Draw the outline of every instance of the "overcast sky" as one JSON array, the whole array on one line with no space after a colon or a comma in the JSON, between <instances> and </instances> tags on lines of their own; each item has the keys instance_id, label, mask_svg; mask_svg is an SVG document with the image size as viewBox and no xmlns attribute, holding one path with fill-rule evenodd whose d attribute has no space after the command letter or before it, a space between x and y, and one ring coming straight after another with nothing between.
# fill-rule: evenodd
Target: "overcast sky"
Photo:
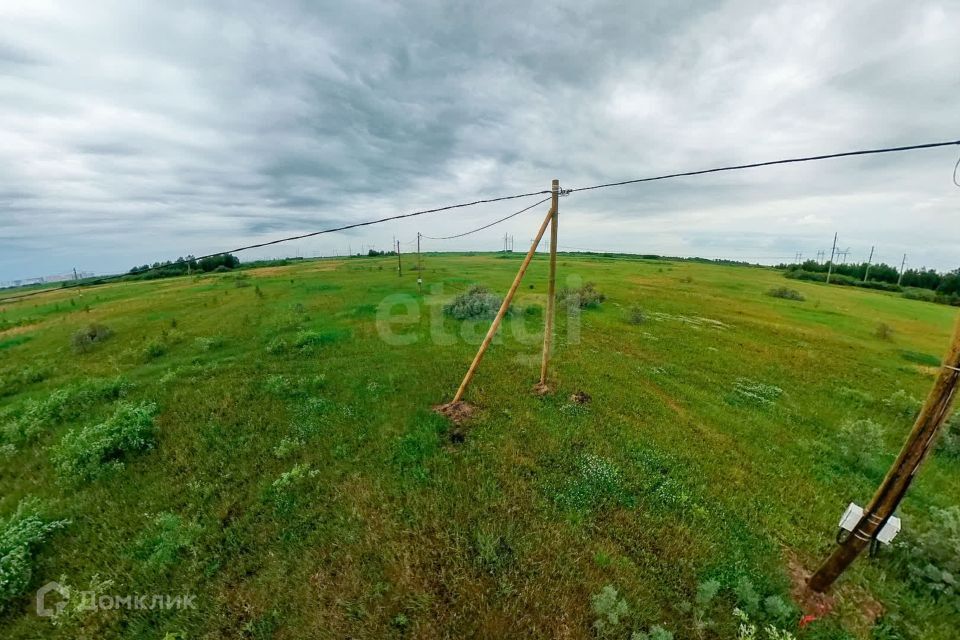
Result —
<instances>
[{"instance_id":1,"label":"overcast sky","mask_svg":"<svg viewBox=\"0 0 960 640\"><path fill-rule=\"evenodd\" d=\"M352 2L132 2L4 0L0 3L0 281L79 269L107 274L134 266L484 196L545 189L555 176L564 187L783 157L960 138L960 2L680 2L566 2L552 8L544 3ZM572 195L561 201L560 246L708 257L777 258L828 250L835 230L853 260L863 260L873 244L881 260L950 269L960 266L960 191L950 180L960 147L885 156L839 160L667 181ZM528 204L512 201L299 241L239 257L328 254L413 240L417 232L440 237L481 225ZM505 232L515 235L517 251L532 237L543 207L457 242L425 241L425 250L499 249Z\"/></svg>"}]
</instances>

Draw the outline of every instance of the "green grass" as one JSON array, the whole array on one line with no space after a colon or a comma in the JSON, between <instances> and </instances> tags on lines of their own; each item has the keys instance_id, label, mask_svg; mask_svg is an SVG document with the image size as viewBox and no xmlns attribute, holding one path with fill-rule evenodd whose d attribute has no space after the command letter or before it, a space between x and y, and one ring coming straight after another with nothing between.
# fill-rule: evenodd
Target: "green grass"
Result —
<instances>
[{"instance_id":1,"label":"green grass","mask_svg":"<svg viewBox=\"0 0 960 640\"><path fill-rule=\"evenodd\" d=\"M791 281L804 300L782 300L766 294L783 282L776 270L616 257L561 255L558 287L594 283L607 300L579 313L579 327L560 305L553 365L554 394L541 398L527 392L539 376L541 313L511 314L466 395L479 411L455 444L448 423L429 409L451 398L488 325L445 317L441 307L476 283L503 295L520 264L517 257L426 255L422 297L413 271L398 279L393 258L310 261L246 271L248 287L228 273L50 292L0 309L0 429L0 522L12 521L22 500L40 500L47 527L17 564L27 583L0 613L2 637L286 638L323 637L619 637L661 626L679 638L734 638L738 622L731 613L749 580L751 601L788 599L790 566L813 567L831 549L836 521L848 502L866 503L906 435L916 399L926 396L957 310L876 291ZM873 621L864 613L881 602L884 626L931 640L953 638L960 616L949 603L915 590L897 569L897 547L872 560L861 558L842 579L836 611L797 635L804 638L870 638ZM32 591L61 576L69 585L108 584L110 594L196 594L196 609L90 611L55 626L32 613ZM902 507L905 540L938 509L960 502L958 459L931 455ZM537 256L513 304L518 310L545 306L546 259ZM73 352L70 336L92 323L108 326L114 335L87 352ZM377 326L385 310L419 307L420 318ZM878 321L893 328L892 340L875 337ZM705 585L718 587L708 603L699 602ZM569 399L578 390L592 396L584 405Z\"/></svg>"}]
</instances>

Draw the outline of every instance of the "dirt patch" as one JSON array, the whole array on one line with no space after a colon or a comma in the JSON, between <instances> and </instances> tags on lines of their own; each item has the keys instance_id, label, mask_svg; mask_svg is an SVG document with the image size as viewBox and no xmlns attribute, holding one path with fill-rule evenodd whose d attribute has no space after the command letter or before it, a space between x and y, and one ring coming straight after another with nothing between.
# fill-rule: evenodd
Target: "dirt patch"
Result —
<instances>
[{"instance_id":1,"label":"dirt patch","mask_svg":"<svg viewBox=\"0 0 960 640\"><path fill-rule=\"evenodd\" d=\"M591 402L592 398L589 394L581 390L574 392L570 397L570 401L576 404L582 405Z\"/></svg>"},{"instance_id":2,"label":"dirt patch","mask_svg":"<svg viewBox=\"0 0 960 640\"><path fill-rule=\"evenodd\" d=\"M830 594L817 593L808 588L807 584L812 573L806 569L796 554L784 548L784 556L787 562L787 570L791 585L791 596L805 614L799 623L803 626L832 614L842 616L854 631L861 632L864 636L868 635L876 620L883 616L886 608L866 590L849 584L838 583Z\"/></svg>"},{"instance_id":3,"label":"dirt patch","mask_svg":"<svg viewBox=\"0 0 960 640\"><path fill-rule=\"evenodd\" d=\"M538 382L533 388L533 393L538 396L543 396L548 395L551 391L550 387L547 384Z\"/></svg>"},{"instance_id":4,"label":"dirt patch","mask_svg":"<svg viewBox=\"0 0 960 640\"><path fill-rule=\"evenodd\" d=\"M464 401L458 401L434 406L433 410L449 419L456 425L461 425L475 414L477 408Z\"/></svg>"},{"instance_id":5,"label":"dirt patch","mask_svg":"<svg viewBox=\"0 0 960 640\"><path fill-rule=\"evenodd\" d=\"M807 586L812 573L806 569L797 557L789 551L785 551L787 562L787 570L791 585L791 596L804 613L804 621L808 623L828 615L833 609L835 605L835 598L828 594L816 593Z\"/></svg>"}]
</instances>

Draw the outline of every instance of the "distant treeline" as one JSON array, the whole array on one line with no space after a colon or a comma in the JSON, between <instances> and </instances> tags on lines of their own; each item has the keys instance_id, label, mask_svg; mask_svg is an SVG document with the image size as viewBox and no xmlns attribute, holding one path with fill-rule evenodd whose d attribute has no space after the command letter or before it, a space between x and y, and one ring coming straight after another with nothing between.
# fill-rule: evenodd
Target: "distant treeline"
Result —
<instances>
[{"instance_id":1,"label":"distant treeline","mask_svg":"<svg viewBox=\"0 0 960 640\"><path fill-rule=\"evenodd\" d=\"M942 274L933 269L920 270L916 269L908 269L904 272L902 280L899 284L904 288L912 287L928 289L944 295L960 295L960 268ZM896 268L884 263L878 263L869 266L869 281L894 284L898 284L899 273ZM850 277L863 282L867 270L867 263L858 264L833 264L832 273ZM784 264L778 265L780 269L799 270L814 273L826 273L828 269L828 264L822 264L812 260L808 260L800 264Z\"/></svg>"},{"instance_id":2,"label":"distant treeline","mask_svg":"<svg viewBox=\"0 0 960 640\"><path fill-rule=\"evenodd\" d=\"M193 256L181 257L174 261L155 262L151 265L147 264L131 268L128 273L129 279L156 279L184 275L188 273L222 271L231 270L239 266L240 262L239 258L229 253L207 257L197 260Z\"/></svg>"},{"instance_id":3,"label":"distant treeline","mask_svg":"<svg viewBox=\"0 0 960 640\"><path fill-rule=\"evenodd\" d=\"M867 272L867 263L846 265L841 264L833 266L830 282L837 285L867 288L902 293L904 298L917 299L960 307L960 268L943 274L932 269L919 270L915 269L905 270L902 281L898 286L899 273L895 268L882 263L869 266L869 276L865 281L864 276ZM801 264L781 264L777 267L786 270L786 277L799 280L826 282L828 265L809 260Z\"/></svg>"}]
</instances>

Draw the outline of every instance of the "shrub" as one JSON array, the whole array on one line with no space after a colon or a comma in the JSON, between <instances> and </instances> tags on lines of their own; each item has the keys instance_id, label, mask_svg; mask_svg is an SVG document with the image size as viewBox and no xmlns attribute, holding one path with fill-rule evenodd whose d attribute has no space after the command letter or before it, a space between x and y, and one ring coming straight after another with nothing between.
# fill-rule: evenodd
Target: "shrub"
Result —
<instances>
[{"instance_id":1,"label":"shrub","mask_svg":"<svg viewBox=\"0 0 960 640\"><path fill-rule=\"evenodd\" d=\"M495 317L502 303L502 299L494 294L484 287L479 285L473 285L465 292L455 297L453 301L443 306L443 313L458 320L490 318L491 319Z\"/></svg>"},{"instance_id":2,"label":"shrub","mask_svg":"<svg viewBox=\"0 0 960 640\"><path fill-rule=\"evenodd\" d=\"M293 342L293 346L302 350L309 350L314 347L321 346L333 343L341 339L344 333L339 331L329 330L327 331L302 331L297 334Z\"/></svg>"},{"instance_id":3,"label":"shrub","mask_svg":"<svg viewBox=\"0 0 960 640\"><path fill-rule=\"evenodd\" d=\"M138 405L122 403L108 420L102 423L69 431L53 451L53 462L61 476L68 480L80 482L94 480L109 471L124 467L124 458L134 453L149 450L155 445L154 419L157 409L154 403L142 403Z\"/></svg>"},{"instance_id":4,"label":"shrub","mask_svg":"<svg viewBox=\"0 0 960 640\"><path fill-rule=\"evenodd\" d=\"M564 287L558 293L558 298L561 302L565 302L569 305L576 306L580 308L597 308L606 298L605 294L597 290L594 283L589 282L578 288L572 288Z\"/></svg>"},{"instance_id":5,"label":"shrub","mask_svg":"<svg viewBox=\"0 0 960 640\"><path fill-rule=\"evenodd\" d=\"M109 338L113 333L111 329L104 325L94 323L74 333L71 338L71 345L74 351L78 353L85 353L91 350L98 344Z\"/></svg>"},{"instance_id":6,"label":"shrub","mask_svg":"<svg viewBox=\"0 0 960 640\"><path fill-rule=\"evenodd\" d=\"M160 338L153 338L142 348L142 355L144 360L148 361L164 355L168 349L166 342Z\"/></svg>"},{"instance_id":7,"label":"shrub","mask_svg":"<svg viewBox=\"0 0 960 640\"><path fill-rule=\"evenodd\" d=\"M6 518L0 518L0 612L3 612L10 601L26 592L31 580L33 569L33 556L39 546L55 532L69 525L69 520L50 520L43 517L40 503L32 499L25 499L19 503L14 513Z\"/></svg>"},{"instance_id":8,"label":"shrub","mask_svg":"<svg viewBox=\"0 0 960 640\"><path fill-rule=\"evenodd\" d=\"M954 413L944 426L937 445L936 452L942 455L960 460L960 413Z\"/></svg>"},{"instance_id":9,"label":"shrub","mask_svg":"<svg viewBox=\"0 0 960 640\"><path fill-rule=\"evenodd\" d=\"M842 439L841 448L845 455L860 465L883 450L883 442L884 428L879 424L869 419L861 419L845 423L840 430Z\"/></svg>"},{"instance_id":10,"label":"shrub","mask_svg":"<svg viewBox=\"0 0 960 640\"><path fill-rule=\"evenodd\" d=\"M883 322L879 322L874 332L874 336L882 340L891 340L893 333L893 329L887 324Z\"/></svg>"},{"instance_id":11,"label":"shrub","mask_svg":"<svg viewBox=\"0 0 960 640\"><path fill-rule=\"evenodd\" d=\"M634 305L629 310L627 314L626 321L632 325L639 325L644 323L646 319L643 309L639 305Z\"/></svg>"},{"instance_id":12,"label":"shrub","mask_svg":"<svg viewBox=\"0 0 960 640\"><path fill-rule=\"evenodd\" d=\"M789 300L800 301L804 301L805 299L801 293L793 289L784 286L771 288L767 293L768 296Z\"/></svg>"},{"instance_id":13,"label":"shrub","mask_svg":"<svg viewBox=\"0 0 960 640\"><path fill-rule=\"evenodd\" d=\"M895 417L913 420L918 414L921 407L921 401L901 389L894 393L888 398L883 400L882 403Z\"/></svg>"},{"instance_id":14,"label":"shrub","mask_svg":"<svg viewBox=\"0 0 960 640\"><path fill-rule=\"evenodd\" d=\"M46 428L77 418L97 402L102 401L113 401L124 397L133 386L121 376L113 379L94 380L56 390L43 400L27 402L25 411L19 418L5 425L0 433L4 439L14 442L27 442Z\"/></svg>"},{"instance_id":15,"label":"shrub","mask_svg":"<svg viewBox=\"0 0 960 640\"><path fill-rule=\"evenodd\" d=\"M619 596L617 589L611 585L606 585L600 592L591 596L591 608L597 618L592 625L599 635L604 636L616 632L622 623L622 619L629 615L629 607L625 600Z\"/></svg>"},{"instance_id":16,"label":"shrub","mask_svg":"<svg viewBox=\"0 0 960 640\"><path fill-rule=\"evenodd\" d=\"M897 546L905 552L898 562L900 568L907 576L915 588L922 593L928 594L941 601L945 601L960 611L960 535L960 506L954 506L944 509L931 508L931 518L928 522L918 521L912 537L908 536Z\"/></svg>"},{"instance_id":17,"label":"shrub","mask_svg":"<svg viewBox=\"0 0 960 640\"><path fill-rule=\"evenodd\" d=\"M174 564L185 550L193 546L201 531L201 527L195 523L186 522L182 517L169 513L162 513L155 518L152 526L135 542L134 557L142 562L145 568L152 570L162 570Z\"/></svg>"}]
</instances>

